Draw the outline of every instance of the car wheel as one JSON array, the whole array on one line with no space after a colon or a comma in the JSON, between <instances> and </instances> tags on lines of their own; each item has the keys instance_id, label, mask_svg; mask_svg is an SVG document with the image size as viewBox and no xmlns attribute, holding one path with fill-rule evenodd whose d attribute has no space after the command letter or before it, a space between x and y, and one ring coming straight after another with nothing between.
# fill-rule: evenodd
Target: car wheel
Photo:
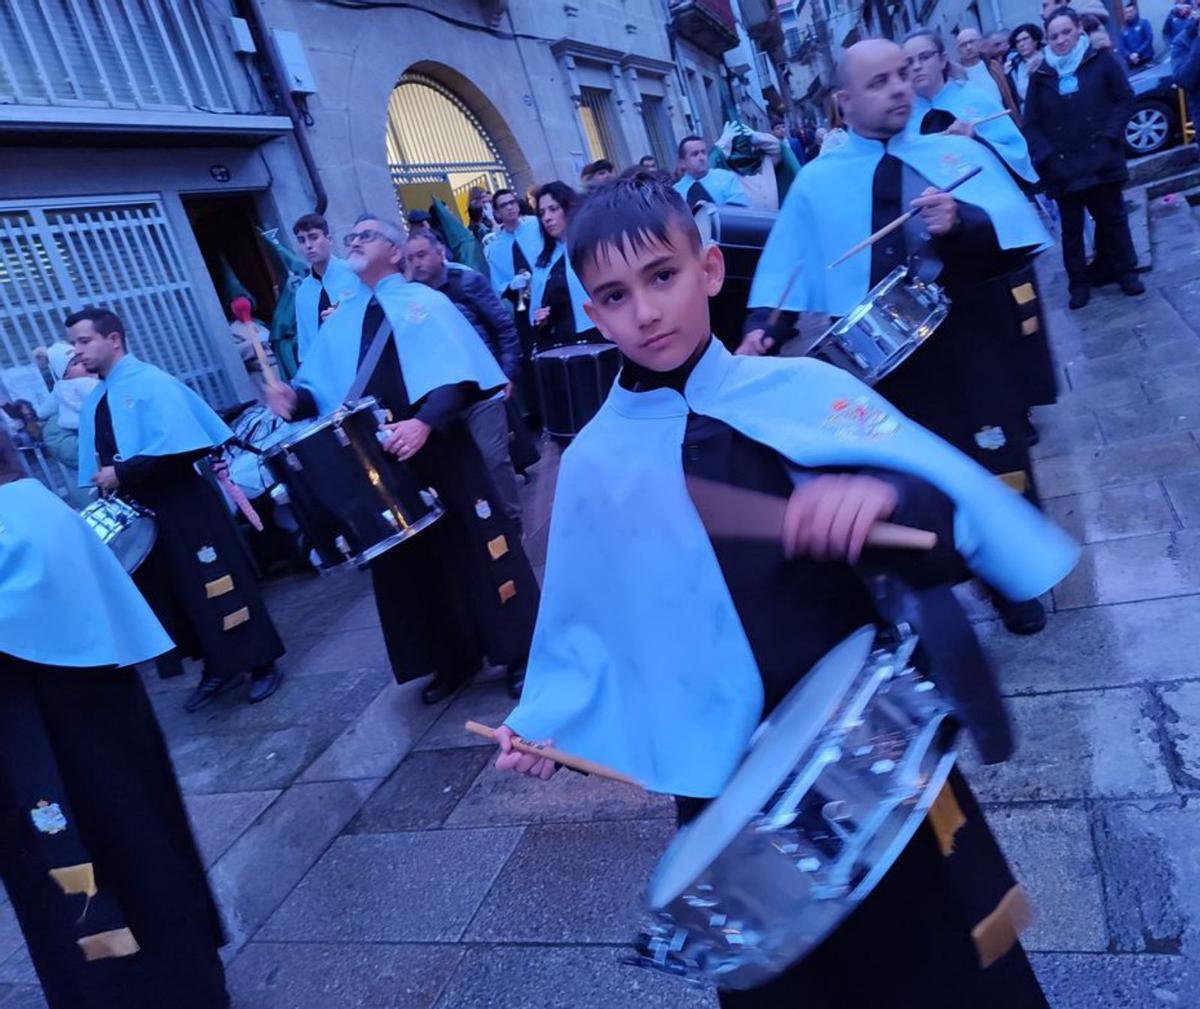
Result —
<instances>
[{"instance_id":1,"label":"car wheel","mask_svg":"<svg viewBox=\"0 0 1200 1009\"><path fill-rule=\"evenodd\" d=\"M1166 104L1158 101L1146 101L1137 106L1125 125L1124 138L1128 156L1138 157L1157 152L1167 146L1172 132L1172 112Z\"/></svg>"}]
</instances>

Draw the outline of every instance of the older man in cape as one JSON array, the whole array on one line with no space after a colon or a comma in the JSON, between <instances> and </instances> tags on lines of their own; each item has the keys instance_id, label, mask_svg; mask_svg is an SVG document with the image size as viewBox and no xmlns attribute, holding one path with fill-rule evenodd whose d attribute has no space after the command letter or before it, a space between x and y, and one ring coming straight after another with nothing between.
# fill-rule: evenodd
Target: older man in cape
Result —
<instances>
[{"instance_id":1,"label":"older man in cape","mask_svg":"<svg viewBox=\"0 0 1200 1009\"><path fill-rule=\"evenodd\" d=\"M328 318L292 386L275 386L267 393L273 410L293 420L327 414L338 408L350 392L363 362L372 359L364 390L392 414L384 447L437 490L447 513L424 532L373 561L371 567L381 624L394 674L400 683L434 673L422 695L427 704L449 696L479 669L484 657L507 668L513 695L519 690L538 602L538 586L521 544L520 530L501 508L483 458L466 425L465 412L471 405L503 388L507 379L477 333L447 298L424 285L409 283L401 272L405 236L397 226L367 213L354 224L347 261L365 286Z\"/></svg>"},{"instance_id":2,"label":"older man in cape","mask_svg":"<svg viewBox=\"0 0 1200 1009\"><path fill-rule=\"evenodd\" d=\"M1009 365L998 349L1021 331L1021 308L1006 277L1049 243L1049 236L1001 163L981 145L959 135L916 135L907 130L912 114L913 90L902 48L885 40L868 40L848 50L839 69L839 97L849 128L845 145L806 166L790 190L762 254L751 291L752 320L762 318L772 307L844 316L897 267L906 266L921 279L942 284L952 301L949 318L914 354L878 385L879 391L903 411L1021 491L1032 494L1023 388L1009 380ZM1036 599L1019 604L995 596L1010 631L1030 634L1043 628L1045 618ZM830 266L844 250L910 209L920 211L905 226L837 266ZM751 320L742 353L765 353L772 338ZM936 192L977 166L981 171L948 196Z\"/></svg>"},{"instance_id":3,"label":"older man in cape","mask_svg":"<svg viewBox=\"0 0 1200 1009\"><path fill-rule=\"evenodd\" d=\"M24 478L12 442L0 429L0 825L0 872L50 1009L128 1009L169 1006L173 1009L228 1009L219 945L224 941L219 916L206 882L162 735L134 664L168 651L172 643L112 553L74 512L36 480Z\"/></svg>"}]
</instances>

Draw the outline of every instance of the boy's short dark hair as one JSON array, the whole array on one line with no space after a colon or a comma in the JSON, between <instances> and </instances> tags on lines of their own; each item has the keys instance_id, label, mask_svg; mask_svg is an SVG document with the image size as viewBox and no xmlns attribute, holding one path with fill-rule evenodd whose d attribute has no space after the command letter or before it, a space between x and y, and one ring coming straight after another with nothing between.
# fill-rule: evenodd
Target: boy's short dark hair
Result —
<instances>
[{"instance_id":1,"label":"boy's short dark hair","mask_svg":"<svg viewBox=\"0 0 1200 1009\"><path fill-rule=\"evenodd\" d=\"M296 235L312 230L319 230L326 235L330 235L330 230L327 221L322 215L315 213L309 213L300 217L293 226L293 234Z\"/></svg>"},{"instance_id":2,"label":"boy's short dark hair","mask_svg":"<svg viewBox=\"0 0 1200 1009\"><path fill-rule=\"evenodd\" d=\"M587 198L572 214L566 238L568 253L573 270L582 278L585 267L596 261L601 249L608 248L622 251L626 244L636 253L654 241L668 245L670 228L675 225L687 236L693 251L700 252L701 238L686 203L671 185L648 171L624 172L620 178Z\"/></svg>"},{"instance_id":3,"label":"boy's short dark hair","mask_svg":"<svg viewBox=\"0 0 1200 1009\"><path fill-rule=\"evenodd\" d=\"M127 347L127 341L125 327L120 317L110 310L105 308L89 306L68 315L64 321L64 328L68 329L82 321L90 321L103 337L117 332L121 338L122 347Z\"/></svg>"},{"instance_id":4,"label":"boy's short dark hair","mask_svg":"<svg viewBox=\"0 0 1200 1009\"><path fill-rule=\"evenodd\" d=\"M701 136L695 135L688 135L683 138L679 144L677 153L679 158L683 158L687 144L694 142L706 143Z\"/></svg>"},{"instance_id":5,"label":"boy's short dark hair","mask_svg":"<svg viewBox=\"0 0 1200 1009\"><path fill-rule=\"evenodd\" d=\"M590 169L592 174L602 171L614 172L615 168L612 162L606 159L599 159L591 164Z\"/></svg>"}]
</instances>

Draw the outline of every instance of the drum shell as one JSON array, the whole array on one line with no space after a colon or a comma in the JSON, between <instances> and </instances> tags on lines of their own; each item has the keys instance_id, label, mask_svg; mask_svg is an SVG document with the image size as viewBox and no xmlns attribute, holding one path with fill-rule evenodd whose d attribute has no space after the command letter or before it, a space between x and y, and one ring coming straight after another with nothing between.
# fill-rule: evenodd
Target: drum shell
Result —
<instances>
[{"instance_id":1,"label":"drum shell","mask_svg":"<svg viewBox=\"0 0 1200 1009\"><path fill-rule=\"evenodd\" d=\"M368 399L317 422L271 449L265 456L265 463L274 478L286 486L288 499L297 520L326 569L350 560L362 565L428 526L442 514L435 492L421 484L409 467L383 450L379 440L380 412L374 399Z\"/></svg>"},{"instance_id":2,"label":"drum shell","mask_svg":"<svg viewBox=\"0 0 1200 1009\"><path fill-rule=\"evenodd\" d=\"M621 355L613 344L579 343L542 351L534 355L532 361L537 381L544 427L550 435L561 438L572 438L590 421L605 400L620 369Z\"/></svg>"},{"instance_id":3,"label":"drum shell","mask_svg":"<svg viewBox=\"0 0 1200 1009\"><path fill-rule=\"evenodd\" d=\"M116 497L107 497L96 500L79 512L85 522L114 553L126 572L132 575L150 554L157 537L157 522L152 512L141 506Z\"/></svg>"},{"instance_id":4,"label":"drum shell","mask_svg":"<svg viewBox=\"0 0 1200 1009\"><path fill-rule=\"evenodd\" d=\"M761 254L777 217L777 212L702 203L695 209L695 216L703 238L718 245L725 260L725 280L720 292L710 299L710 313L713 332L732 350L739 344L747 314L751 287Z\"/></svg>"}]
</instances>

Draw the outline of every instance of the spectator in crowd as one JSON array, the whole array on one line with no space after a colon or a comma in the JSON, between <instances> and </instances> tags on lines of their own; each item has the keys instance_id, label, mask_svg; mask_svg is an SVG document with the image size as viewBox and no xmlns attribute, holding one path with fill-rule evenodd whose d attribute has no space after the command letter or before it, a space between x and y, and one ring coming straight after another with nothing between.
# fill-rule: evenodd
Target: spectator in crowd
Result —
<instances>
[{"instance_id":1,"label":"spectator in crowd","mask_svg":"<svg viewBox=\"0 0 1200 1009\"><path fill-rule=\"evenodd\" d=\"M749 202L745 190L736 174L727 170L709 166L708 145L700 136L690 135L681 141L677 152L683 173L675 185L676 189L688 204L693 207L700 202L709 202L719 206L726 205L747 206Z\"/></svg>"},{"instance_id":2,"label":"spectator in crowd","mask_svg":"<svg viewBox=\"0 0 1200 1009\"><path fill-rule=\"evenodd\" d=\"M543 243L541 251L535 261L530 286L531 322L535 330L534 346L537 351L579 342L601 342L601 337L584 310L587 295L566 254L566 233L573 212L581 201L580 195L563 182L556 180L541 186L537 192L536 205Z\"/></svg>"},{"instance_id":3,"label":"spectator in crowd","mask_svg":"<svg viewBox=\"0 0 1200 1009\"><path fill-rule=\"evenodd\" d=\"M637 166L640 170L651 172L657 171L658 167L656 157L652 154L645 154L639 160Z\"/></svg>"},{"instance_id":4,"label":"spectator in crowd","mask_svg":"<svg viewBox=\"0 0 1200 1009\"><path fill-rule=\"evenodd\" d=\"M979 31L973 28L966 28L959 32L957 39L959 62L968 80L981 90L1016 114L1018 110L1017 104L1002 68L998 62L984 56L983 39Z\"/></svg>"},{"instance_id":5,"label":"spectator in crowd","mask_svg":"<svg viewBox=\"0 0 1200 1009\"><path fill-rule=\"evenodd\" d=\"M1044 33L1040 27L1032 23L1026 23L1017 27L1011 34L1011 47L1015 52L1008 74L1009 81L1020 108L1024 111L1030 76L1042 63L1043 57Z\"/></svg>"},{"instance_id":6,"label":"spectator in crowd","mask_svg":"<svg viewBox=\"0 0 1200 1009\"><path fill-rule=\"evenodd\" d=\"M505 401L520 373L522 361L522 348L512 315L499 299L486 276L463 266L446 262L445 247L427 232L409 237L404 249L407 268L412 280L443 293L470 323L496 359L509 382L509 387L467 408L466 419L468 427L483 456L501 506L508 517L519 526L521 519L520 495L509 451L509 430Z\"/></svg>"},{"instance_id":7,"label":"spectator in crowd","mask_svg":"<svg viewBox=\"0 0 1200 1009\"><path fill-rule=\"evenodd\" d=\"M1125 73L1111 52L1094 49L1084 34L1080 14L1066 6L1053 12L1047 24L1048 47L1043 63L1031 74L1025 107L1025 131L1031 155L1048 193L1058 201L1062 224L1063 261L1068 275L1071 309L1080 309L1090 301L1091 285L1084 249L1083 232L1085 208L1096 223L1097 246L1105 249L1108 265L1126 296L1144 293L1144 286L1135 273L1136 261L1121 187L1128 179L1123 140L1125 126L1133 107L1133 96Z\"/></svg>"},{"instance_id":8,"label":"spectator in crowd","mask_svg":"<svg viewBox=\"0 0 1200 1009\"><path fill-rule=\"evenodd\" d=\"M1177 2L1169 10L1163 24L1162 33L1164 44L1170 47L1176 34L1188 24L1192 8L1190 2Z\"/></svg>"},{"instance_id":9,"label":"spectator in crowd","mask_svg":"<svg viewBox=\"0 0 1200 1009\"><path fill-rule=\"evenodd\" d=\"M589 189L592 182L593 168L593 164L589 163L580 171L580 188L585 194Z\"/></svg>"},{"instance_id":10,"label":"spectator in crowd","mask_svg":"<svg viewBox=\"0 0 1200 1009\"><path fill-rule=\"evenodd\" d=\"M1177 28L1171 40L1171 61L1173 77L1177 86L1184 92L1190 116L1194 123L1200 109L1200 47L1197 36L1197 28L1200 23L1200 11L1188 6L1189 13L1182 26Z\"/></svg>"},{"instance_id":11,"label":"spectator in crowd","mask_svg":"<svg viewBox=\"0 0 1200 1009\"><path fill-rule=\"evenodd\" d=\"M805 163L805 157L804 146L798 137L789 131L786 121L780 119L773 122L771 128L771 133L781 144L786 142L801 166Z\"/></svg>"},{"instance_id":12,"label":"spectator in crowd","mask_svg":"<svg viewBox=\"0 0 1200 1009\"><path fill-rule=\"evenodd\" d=\"M1149 21L1140 15L1137 3L1127 3L1124 7L1124 26L1119 37L1118 49L1129 69L1136 69L1152 62L1154 53L1153 30Z\"/></svg>"},{"instance_id":13,"label":"spectator in crowd","mask_svg":"<svg viewBox=\"0 0 1200 1009\"><path fill-rule=\"evenodd\" d=\"M999 64L1002 68L1007 60L1011 47L1009 30L1002 28L998 28L985 35L981 44L981 52L984 58L991 64Z\"/></svg>"},{"instance_id":14,"label":"spectator in crowd","mask_svg":"<svg viewBox=\"0 0 1200 1009\"><path fill-rule=\"evenodd\" d=\"M52 390L38 409L38 416L42 421L42 442L48 454L67 470L67 500L76 509L88 505L91 494L78 486L78 439L80 408L98 381L75 357L71 345L60 341L46 349L38 348L34 358L45 361L53 383Z\"/></svg>"}]
</instances>

